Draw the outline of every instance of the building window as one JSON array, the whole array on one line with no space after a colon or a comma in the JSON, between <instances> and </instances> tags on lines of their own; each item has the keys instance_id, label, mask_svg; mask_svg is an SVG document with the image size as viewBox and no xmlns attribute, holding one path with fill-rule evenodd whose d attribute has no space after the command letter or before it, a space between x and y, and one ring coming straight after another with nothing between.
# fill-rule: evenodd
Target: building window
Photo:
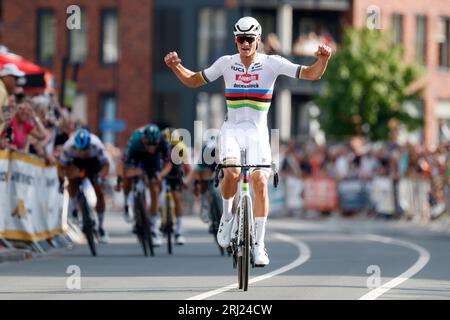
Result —
<instances>
[{"instance_id":1,"label":"building window","mask_svg":"<svg viewBox=\"0 0 450 320\"><path fill-rule=\"evenodd\" d=\"M109 143L115 145L116 141L116 132L121 131L120 128L114 128L118 123L116 118L117 108L117 102L115 94L102 94L100 98L101 116L100 129L100 133L101 139L104 144Z\"/></svg>"},{"instance_id":2,"label":"building window","mask_svg":"<svg viewBox=\"0 0 450 320\"><path fill-rule=\"evenodd\" d=\"M46 66L52 66L55 55L56 45L56 19L53 10L47 9L39 9L38 12L38 45L37 60L39 64Z\"/></svg>"},{"instance_id":3,"label":"building window","mask_svg":"<svg viewBox=\"0 0 450 320\"><path fill-rule=\"evenodd\" d=\"M117 10L113 9L107 9L102 11L101 19L102 23L101 42L101 59L102 63L107 64L112 64L117 63L119 56L118 30L118 19Z\"/></svg>"},{"instance_id":4,"label":"building window","mask_svg":"<svg viewBox=\"0 0 450 320\"><path fill-rule=\"evenodd\" d=\"M75 29L69 30L69 58L71 63L83 63L86 59L88 47L87 22L86 12L82 8L81 13L81 29Z\"/></svg>"},{"instance_id":5,"label":"building window","mask_svg":"<svg viewBox=\"0 0 450 320\"><path fill-rule=\"evenodd\" d=\"M427 20L426 16L416 16L416 59L418 63L425 65L426 63L426 30Z\"/></svg>"},{"instance_id":6,"label":"building window","mask_svg":"<svg viewBox=\"0 0 450 320\"><path fill-rule=\"evenodd\" d=\"M207 67L224 54L227 34L226 33L226 14L225 9L205 8L200 11L198 18L199 19L198 40L198 66L201 70Z\"/></svg>"},{"instance_id":7,"label":"building window","mask_svg":"<svg viewBox=\"0 0 450 320\"><path fill-rule=\"evenodd\" d=\"M175 92L170 93L163 93L155 94L154 101L153 118L157 123L163 127L166 126L170 126L178 128L182 126L182 118L181 99L180 95Z\"/></svg>"},{"instance_id":8,"label":"building window","mask_svg":"<svg viewBox=\"0 0 450 320\"><path fill-rule=\"evenodd\" d=\"M450 100L438 100L436 105L435 114L437 122L438 128L438 140L440 144L442 144L450 142Z\"/></svg>"},{"instance_id":9,"label":"building window","mask_svg":"<svg viewBox=\"0 0 450 320\"><path fill-rule=\"evenodd\" d=\"M157 72L169 71L163 61L167 52L172 51L177 48L181 48L181 38L183 31L181 28L181 10L177 8L157 8L155 12L155 23L154 46L155 50L154 59L154 67ZM180 56L183 53L177 52Z\"/></svg>"},{"instance_id":10,"label":"building window","mask_svg":"<svg viewBox=\"0 0 450 320\"><path fill-rule=\"evenodd\" d=\"M438 30L438 65L441 67L448 68L449 66L449 18L447 17L440 17L439 21Z\"/></svg>"},{"instance_id":11,"label":"building window","mask_svg":"<svg viewBox=\"0 0 450 320\"><path fill-rule=\"evenodd\" d=\"M72 109L72 113L84 124L88 124L87 107L87 98L86 94L78 92L77 92L75 96Z\"/></svg>"},{"instance_id":12,"label":"building window","mask_svg":"<svg viewBox=\"0 0 450 320\"><path fill-rule=\"evenodd\" d=\"M394 44L399 45L402 43L403 39L403 16L399 14L393 14L392 17L392 22L393 40Z\"/></svg>"}]
</instances>

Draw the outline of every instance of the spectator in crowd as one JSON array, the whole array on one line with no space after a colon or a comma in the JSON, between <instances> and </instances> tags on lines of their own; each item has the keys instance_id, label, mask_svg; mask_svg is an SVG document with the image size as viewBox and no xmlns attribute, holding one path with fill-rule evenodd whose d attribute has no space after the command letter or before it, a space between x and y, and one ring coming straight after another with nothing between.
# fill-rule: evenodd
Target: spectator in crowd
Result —
<instances>
[{"instance_id":1,"label":"spectator in crowd","mask_svg":"<svg viewBox=\"0 0 450 320\"><path fill-rule=\"evenodd\" d=\"M56 128L57 124L56 119L52 117L49 109L50 105L50 100L48 96L42 95L38 95L33 97L31 101L36 114L40 120L46 130L48 134L48 139L40 141L33 137L30 137L30 147L29 151L33 154L43 154L44 159L47 164L56 164L57 161L53 154L54 148L54 142L56 135Z\"/></svg>"},{"instance_id":2,"label":"spectator in crowd","mask_svg":"<svg viewBox=\"0 0 450 320\"><path fill-rule=\"evenodd\" d=\"M307 34L300 34L297 38L293 45L292 51L295 55L300 56L315 56L316 49L318 43L326 43L331 48L332 52L336 52L336 43L331 35L325 27L321 25L319 35L315 32L310 32Z\"/></svg>"},{"instance_id":3,"label":"spectator in crowd","mask_svg":"<svg viewBox=\"0 0 450 320\"><path fill-rule=\"evenodd\" d=\"M265 42L264 43L263 49L264 53L269 55L276 54L280 54L281 52L281 45L277 35L273 32L268 34Z\"/></svg>"},{"instance_id":4,"label":"spectator in crowd","mask_svg":"<svg viewBox=\"0 0 450 320\"><path fill-rule=\"evenodd\" d=\"M10 125L12 130L12 136L11 145L12 149L20 151L27 152L27 147L28 137L30 136L34 137L38 141L44 141L49 139L49 135L46 130L40 119L32 108L30 101L25 99L24 101L20 101L17 105L17 110L12 120ZM38 150L38 155L44 156L43 150Z\"/></svg>"},{"instance_id":5,"label":"spectator in crowd","mask_svg":"<svg viewBox=\"0 0 450 320\"><path fill-rule=\"evenodd\" d=\"M15 89L17 85L17 81L19 77L23 77L25 74L17 68L17 66L13 64L5 64L0 71L0 149L3 149L8 146L11 138L10 135L11 135L10 122L14 115L14 111L12 107L9 103L9 96L13 94ZM6 134L2 134L5 129Z\"/></svg>"},{"instance_id":6,"label":"spectator in crowd","mask_svg":"<svg viewBox=\"0 0 450 320\"><path fill-rule=\"evenodd\" d=\"M60 150L64 144L70 137L80 126L75 116L70 114L70 115L65 116L60 119L58 127L56 129L54 145L54 149L55 157L59 155Z\"/></svg>"},{"instance_id":7,"label":"spectator in crowd","mask_svg":"<svg viewBox=\"0 0 450 320\"><path fill-rule=\"evenodd\" d=\"M302 56L314 56L318 46L321 42L320 43L320 39L315 32L311 32L307 34L309 35L300 35L297 39L293 46L293 52L295 55Z\"/></svg>"}]
</instances>

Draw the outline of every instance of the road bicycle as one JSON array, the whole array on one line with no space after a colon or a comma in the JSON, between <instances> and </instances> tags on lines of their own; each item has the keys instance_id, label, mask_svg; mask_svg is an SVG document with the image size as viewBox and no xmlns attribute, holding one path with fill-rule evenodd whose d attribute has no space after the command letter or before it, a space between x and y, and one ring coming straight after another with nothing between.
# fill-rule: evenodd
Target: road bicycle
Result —
<instances>
[{"instance_id":1,"label":"road bicycle","mask_svg":"<svg viewBox=\"0 0 450 320\"><path fill-rule=\"evenodd\" d=\"M202 179L198 182L208 184L207 192L208 202L208 216L210 223L209 232L214 236L214 242L218 245L219 251L222 256L225 255L225 249L220 246L217 240L217 236L216 235L219 229L220 221L222 213L222 200L220 194L217 190L217 188L214 183L214 179Z\"/></svg>"},{"instance_id":2,"label":"road bicycle","mask_svg":"<svg viewBox=\"0 0 450 320\"><path fill-rule=\"evenodd\" d=\"M142 247L145 256L149 255L154 256L154 249L153 242L150 229L150 221L146 211L146 189L145 176L142 174L141 174L131 177L132 181L132 188L131 188L133 203L132 202L135 221L135 229L138 240Z\"/></svg>"},{"instance_id":3,"label":"road bicycle","mask_svg":"<svg viewBox=\"0 0 450 320\"><path fill-rule=\"evenodd\" d=\"M94 189L91 182L87 176L85 170L79 170L79 177L74 180L78 187L78 194L77 199L79 208L81 212L82 222L82 231L85 235L92 255L95 256L97 255L97 248L95 238L98 238L97 232L95 228L96 222L93 212L95 208L97 200Z\"/></svg>"},{"instance_id":4,"label":"road bicycle","mask_svg":"<svg viewBox=\"0 0 450 320\"><path fill-rule=\"evenodd\" d=\"M164 204L162 208L162 218L160 231L166 236L167 240L167 249L169 254L172 254L173 242L174 227L176 223L176 219L175 204L173 193L170 184L165 180L165 185Z\"/></svg>"},{"instance_id":5,"label":"road bicycle","mask_svg":"<svg viewBox=\"0 0 450 320\"><path fill-rule=\"evenodd\" d=\"M246 164L246 156L247 152L244 148L241 152L242 165L230 164L219 164L216 169L215 176L215 185L217 188L219 181L219 176L223 168L241 168L240 179L239 200L232 228L231 246L227 248L231 252L233 259L233 268L237 268L238 274L238 281L239 289L248 290L250 264L253 268L261 266L254 264L253 252L255 243L255 231L252 200L249 187L250 168L271 168L274 175L274 187L276 188L278 184L278 175L274 162L270 165L252 165Z\"/></svg>"}]
</instances>

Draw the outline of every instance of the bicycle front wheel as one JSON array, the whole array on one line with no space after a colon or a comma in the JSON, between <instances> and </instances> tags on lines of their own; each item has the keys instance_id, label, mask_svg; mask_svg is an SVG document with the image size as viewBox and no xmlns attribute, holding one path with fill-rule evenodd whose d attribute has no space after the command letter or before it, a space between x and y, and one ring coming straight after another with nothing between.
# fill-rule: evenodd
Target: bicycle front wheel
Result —
<instances>
[{"instance_id":1,"label":"bicycle front wheel","mask_svg":"<svg viewBox=\"0 0 450 320\"><path fill-rule=\"evenodd\" d=\"M243 289L244 291L248 291L249 274L250 258L250 213L251 215L250 209L249 198L246 196L242 202L242 209L241 213L244 217L243 221L242 236L241 243L239 244L240 254L238 257L238 269L239 289Z\"/></svg>"},{"instance_id":2,"label":"bicycle front wheel","mask_svg":"<svg viewBox=\"0 0 450 320\"><path fill-rule=\"evenodd\" d=\"M141 196L137 194L134 199L135 209L134 207L135 212L136 224L136 230L139 242L141 245L145 256L152 255L153 257L153 249L152 245L149 245L149 238L151 242L150 228L148 220L144 208L143 200Z\"/></svg>"},{"instance_id":3,"label":"bicycle front wheel","mask_svg":"<svg viewBox=\"0 0 450 320\"><path fill-rule=\"evenodd\" d=\"M175 210L173 203L173 201L172 194L168 192L166 195L165 208L165 212L164 210L166 217L165 229L167 240L167 245L168 253L172 255L172 250L173 246L172 242L173 224L173 212L171 211Z\"/></svg>"},{"instance_id":4,"label":"bicycle front wheel","mask_svg":"<svg viewBox=\"0 0 450 320\"><path fill-rule=\"evenodd\" d=\"M83 225L83 230L82 230L86 237L88 245L90 249L92 256L96 256L97 254L96 245L94 235L95 232L94 227L94 222L91 217L90 213L90 209L86 199L84 195L81 192L79 198L79 203L80 209L82 213Z\"/></svg>"}]
</instances>

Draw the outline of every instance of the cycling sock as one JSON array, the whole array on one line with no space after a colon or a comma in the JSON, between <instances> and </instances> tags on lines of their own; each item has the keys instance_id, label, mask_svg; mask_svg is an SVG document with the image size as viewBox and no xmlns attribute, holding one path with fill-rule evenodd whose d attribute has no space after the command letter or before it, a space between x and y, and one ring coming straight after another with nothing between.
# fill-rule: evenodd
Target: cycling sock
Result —
<instances>
[{"instance_id":1,"label":"cycling sock","mask_svg":"<svg viewBox=\"0 0 450 320\"><path fill-rule=\"evenodd\" d=\"M150 221L151 223L151 229L153 233L157 233L158 229L158 216L156 215L151 215Z\"/></svg>"},{"instance_id":2,"label":"cycling sock","mask_svg":"<svg viewBox=\"0 0 450 320\"><path fill-rule=\"evenodd\" d=\"M175 233L176 235L180 235L182 230L182 217L177 217L176 220L176 228Z\"/></svg>"},{"instance_id":3,"label":"cycling sock","mask_svg":"<svg viewBox=\"0 0 450 320\"><path fill-rule=\"evenodd\" d=\"M134 198L132 192L129 192L127 196L125 196L125 202L128 206L132 207L134 203Z\"/></svg>"},{"instance_id":4,"label":"cycling sock","mask_svg":"<svg viewBox=\"0 0 450 320\"><path fill-rule=\"evenodd\" d=\"M100 228L103 229L104 216L104 212L98 212L97 215L98 216L99 228L100 230Z\"/></svg>"},{"instance_id":5,"label":"cycling sock","mask_svg":"<svg viewBox=\"0 0 450 320\"><path fill-rule=\"evenodd\" d=\"M75 197L71 197L69 200L69 213L70 213L74 212L72 211L78 209L78 205L77 198Z\"/></svg>"},{"instance_id":6,"label":"cycling sock","mask_svg":"<svg viewBox=\"0 0 450 320\"><path fill-rule=\"evenodd\" d=\"M233 216L232 212L232 208L234 199L234 196L228 199L223 198L223 196L222 195L223 203L223 215L227 221L231 220Z\"/></svg>"},{"instance_id":7,"label":"cycling sock","mask_svg":"<svg viewBox=\"0 0 450 320\"><path fill-rule=\"evenodd\" d=\"M201 206L202 210L203 208L207 208L208 206L208 197L207 193L202 193L201 196Z\"/></svg>"},{"instance_id":8,"label":"cycling sock","mask_svg":"<svg viewBox=\"0 0 450 320\"><path fill-rule=\"evenodd\" d=\"M265 228L267 217L255 217L255 221L256 237L255 241L257 245L264 246Z\"/></svg>"}]
</instances>

